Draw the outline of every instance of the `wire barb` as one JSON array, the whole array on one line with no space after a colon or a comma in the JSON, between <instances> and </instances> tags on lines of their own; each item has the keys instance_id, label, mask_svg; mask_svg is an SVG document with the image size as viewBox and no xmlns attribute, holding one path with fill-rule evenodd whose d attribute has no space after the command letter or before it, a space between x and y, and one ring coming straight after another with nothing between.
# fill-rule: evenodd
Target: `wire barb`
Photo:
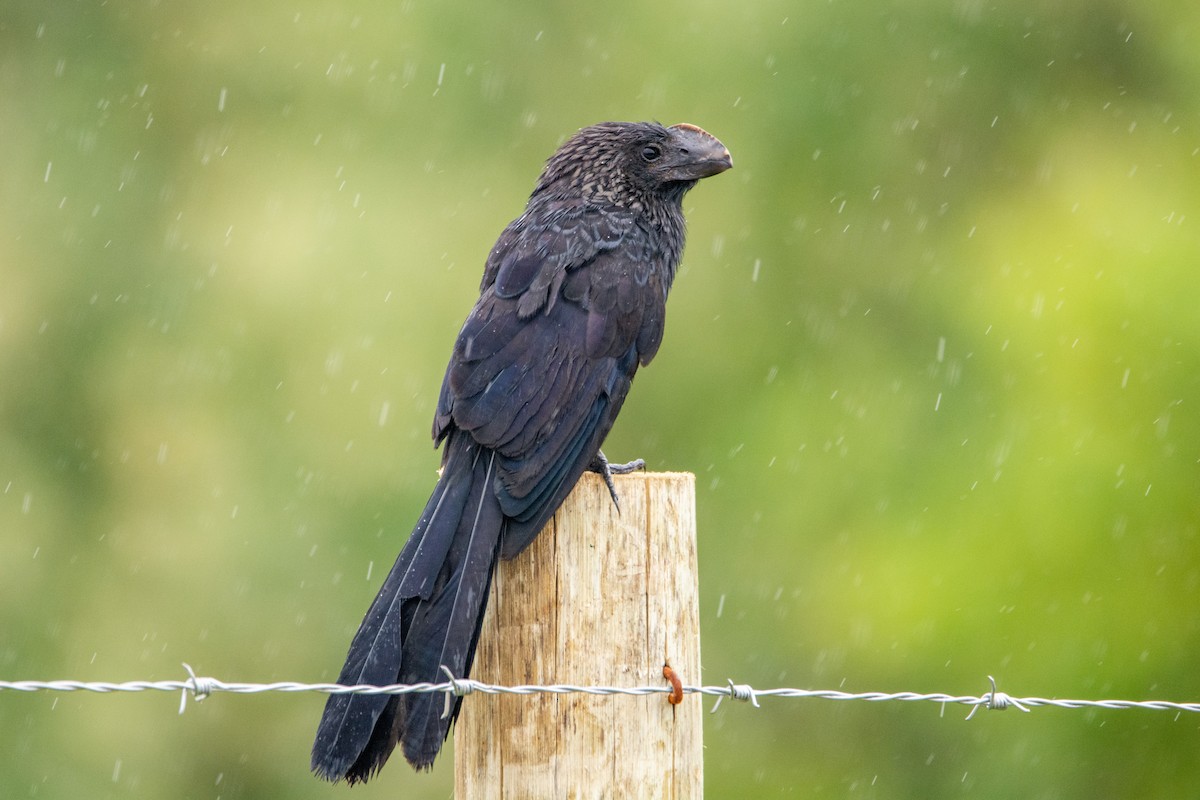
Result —
<instances>
[{"instance_id":1,"label":"wire barb","mask_svg":"<svg viewBox=\"0 0 1200 800\"><path fill-rule=\"evenodd\" d=\"M188 674L190 680L181 690L179 713L181 715L185 712L189 693L193 696L197 704L207 698L216 687L216 680L209 678L199 678L188 663L184 662L181 664Z\"/></svg>"},{"instance_id":2,"label":"wire barb","mask_svg":"<svg viewBox=\"0 0 1200 800\"><path fill-rule=\"evenodd\" d=\"M989 675L988 679L991 685L991 691L984 694L972 708L966 719L970 720L981 706L992 710L1004 710L1011 705L1028 714L1031 710L1026 707L1017 699L997 690L996 682L993 676Z\"/></svg>"},{"instance_id":3,"label":"wire barb","mask_svg":"<svg viewBox=\"0 0 1200 800\"><path fill-rule=\"evenodd\" d=\"M750 702L753 707L757 708L761 707L757 699L757 692L750 686L746 684L735 684L732 679L728 679L728 690L724 693L719 693L716 701L710 713L715 713L723 700L727 697L742 702Z\"/></svg>"},{"instance_id":4,"label":"wire barb","mask_svg":"<svg viewBox=\"0 0 1200 800\"><path fill-rule=\"evenodd\" d=\"M457 699L473 693L476 687L476 683L468 679L457 679L449 668L445 665L441 665L441 669L446 675L449 682L449 688L445 690L445 704L442 719L450 717Z\"/></svg>"}]
</instances>

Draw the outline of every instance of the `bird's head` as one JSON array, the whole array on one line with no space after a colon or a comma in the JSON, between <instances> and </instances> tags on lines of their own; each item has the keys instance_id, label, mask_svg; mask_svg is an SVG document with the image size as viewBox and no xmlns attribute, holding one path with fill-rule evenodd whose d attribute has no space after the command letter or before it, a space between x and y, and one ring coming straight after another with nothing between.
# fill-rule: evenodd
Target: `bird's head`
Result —
<instances>
[{"instance_id":1,"label":"bird's head","mask_svg":"<svg viewBox=\"0 0 1200 800\"><path fill-rule=\"evenodd\" d=\"M637 154L647 174L662 183L679 182L692 182L718 174L733 167L731 155L723 143L700 127L685 122L665 129L666 137L649 137Z\"/></svg>"},{"instance_id":2,"label":"bird's head","mask_svg":"<svg viewBox=\"0 0 1200 800\"><path fill-rule=\"evenodd\" d=\"M582 129L564 143L547 163L534 195L545 193L558 197L580 196L585 199L624 205L641 204L653 196L678 199L700 179L713 176L732 167L730 152L718 139L697 126L685 123L667 127L654 123L605 122Z\"/></svg>"}]
</instances>

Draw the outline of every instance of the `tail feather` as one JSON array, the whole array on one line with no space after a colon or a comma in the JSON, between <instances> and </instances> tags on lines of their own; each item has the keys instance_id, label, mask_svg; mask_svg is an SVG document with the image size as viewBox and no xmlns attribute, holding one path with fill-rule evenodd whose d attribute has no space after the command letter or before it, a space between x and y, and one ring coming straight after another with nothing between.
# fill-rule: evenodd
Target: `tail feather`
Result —
<instances>
[{"instance_id":1,"label":"tail feather","mask_svg":"<svg viewBox=\"0 0 1200 800\"><path fill-rule=\"evenodd\" d=\"M466 677L473 658L505 519L493 490L495 455L461 434L447 441L443 472L421 518L383 584L353 640L338 682L344 684L375 684L437 682L444 680L443 664L457 677ZM459 709L443 720L442 696L429 694L402 695L329 695L313 747L312 770L327 780L365 781L381 768L398 742L412 766L424 769L431 766Z\"/></svg>"}]
</instances>

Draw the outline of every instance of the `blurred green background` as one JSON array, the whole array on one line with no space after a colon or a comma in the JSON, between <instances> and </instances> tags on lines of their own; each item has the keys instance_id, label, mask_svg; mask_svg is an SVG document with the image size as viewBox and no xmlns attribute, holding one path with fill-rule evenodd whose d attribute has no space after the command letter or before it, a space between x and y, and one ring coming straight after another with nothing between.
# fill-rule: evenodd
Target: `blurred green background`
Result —
<instances>
[{"instance_id":1,"label":"blurred green background","mask_svg":"<svg viewBox=\"0 0 1200 800\"><path fill-rule=\"evenodd\" d=\"M351 633L429 493L438 461L427 435L443 367L495 236L520 210L544 159L577 127L609 118L699 123L729 145L737 166L687 197L691 236L659 358L642 373L605 451L698 475L704 683L981 694L991 673L1014 695L1200 701L1200 411L1200 5L1157 1L652 3L589 4L44 2L0 4L0 672L5 679L181 679L181 662L228 681L333 680ZM728 703L706 720L708 797L1182 797L1196 792L1200 715L1136 710L981 713L967 723L963 707L764 699L761 710ZM376 782L351 791L309 777L307 755L323 696L218 696L178 717L174 695L0 694L0 796L51 798L449 797L452 762L417 776L396 759Z\"/></svg>"}]
</instances>

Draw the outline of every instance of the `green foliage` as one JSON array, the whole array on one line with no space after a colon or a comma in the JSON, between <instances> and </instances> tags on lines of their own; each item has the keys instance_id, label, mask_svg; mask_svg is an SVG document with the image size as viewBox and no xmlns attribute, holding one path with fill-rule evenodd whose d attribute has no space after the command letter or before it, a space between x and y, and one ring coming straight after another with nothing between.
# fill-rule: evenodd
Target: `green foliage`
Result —
<instances>
[{"instance_id":1,"label":"green foliage","mask_svg":"<svg viewBox=\"0 0 1200 800\"><path fill-rule=\"evenodd\" d=\"M178 679L182 660L226 680L332 680L354 626L427 496L437 462L427 435L442 367L494 236L520 210L543 159L574 128L608 118L696 122L730 146L736 168L688 196L691 237L660 357L641 375L606 451L698 474L705 671L703 683L983 693L990 673L1013 695L1199 700L1200 602L1200 272L1200 66L1195 8L1162 2L850 3L503 5L301 2L297 4L4 4L0 31L0 675L13 679ZM769 700L758 710L726 704L705 730L710 797L1181 797L1194 789L1200 719L1149 711L980 714L969 723L934 707ZM23 696L0 694L0 795L7 797L326 797L331 791L306 775L307 751L323 699L317 696L217 697L177 718L171 696ZM355 797L446 797L452 771L446 758L431 775L412 775L398 762Z\"/></svg>"}]
</instances>

